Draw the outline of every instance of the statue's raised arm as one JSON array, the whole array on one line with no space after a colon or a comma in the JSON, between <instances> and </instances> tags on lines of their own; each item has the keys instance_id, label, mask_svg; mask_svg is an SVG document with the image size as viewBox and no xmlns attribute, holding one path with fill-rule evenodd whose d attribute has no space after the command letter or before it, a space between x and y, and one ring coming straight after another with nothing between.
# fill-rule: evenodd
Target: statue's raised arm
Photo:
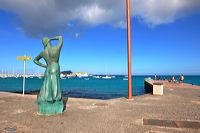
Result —
<instances>
[{"instance_id":1,"label":"statue's raised arm","mask_svg":"<svg viewBox=\"0 0 200 133\"><path fill-rule=\"evenodd\" d=\"M56 36L56 37L49 39L52 40L58 40L59 41L57 46L55 46L59 49L61 49L63 44L63 40L62 36Z\"/></svg>"}]
</instances>

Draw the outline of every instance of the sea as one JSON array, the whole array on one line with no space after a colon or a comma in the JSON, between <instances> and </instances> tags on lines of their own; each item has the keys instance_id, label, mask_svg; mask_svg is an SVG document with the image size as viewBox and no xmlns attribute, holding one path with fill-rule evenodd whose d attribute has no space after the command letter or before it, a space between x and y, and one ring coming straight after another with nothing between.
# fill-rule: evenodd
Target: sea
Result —
<instances>
[{"instance_id":1,"label":"sea","mask_svg":"<svg viewBox=\"0 0 200 133\"><path fill-rule=\"evenodd\" d=\"M127 97L128 87L128 83L127 76L121 75L115 75L113 78L109 79L95 78L91 77L83 78L74 77L72 78L60 79L61 83L61 89L63 97L72 97L81 98L102 99L109 99L123 97ZM0 91L11 92L22 93L22 88L23 78L0 78ZM154 78L153 74L152 76L147 75L145 76L133 76L132 79L132 90L133 96L137 95L141 95L145 94L144 83L144 79L147 78ZM39 91L44 79L42 78L35 77L33 78L26 78L26 82L25 93L33 94L37 94ZM200 86L200 76L185 76L184 82L187 83ZM168 75L169 76L157 76L157 78L163 79L165 78L166 80L173 77ZM179 80L179 76L175 76L175 79Z\"/></svg>"}]
</instances>

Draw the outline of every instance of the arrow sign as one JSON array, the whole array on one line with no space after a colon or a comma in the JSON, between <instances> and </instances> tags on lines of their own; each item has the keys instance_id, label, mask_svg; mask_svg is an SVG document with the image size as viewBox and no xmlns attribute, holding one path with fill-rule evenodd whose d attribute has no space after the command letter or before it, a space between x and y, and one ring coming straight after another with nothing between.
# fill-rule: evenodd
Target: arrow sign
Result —
<instances>
[{"instance_id":1,"label":"arrow sign","mask_svg":"<svg viewBox=\"0 0 200 133\"><path fill-rule=\"evenodd\" d=\"M28 56L19 56L18 55L17 60L26 60L24 61L28 60L32 60L32 57Z\"/></svg>"}]
</instances>

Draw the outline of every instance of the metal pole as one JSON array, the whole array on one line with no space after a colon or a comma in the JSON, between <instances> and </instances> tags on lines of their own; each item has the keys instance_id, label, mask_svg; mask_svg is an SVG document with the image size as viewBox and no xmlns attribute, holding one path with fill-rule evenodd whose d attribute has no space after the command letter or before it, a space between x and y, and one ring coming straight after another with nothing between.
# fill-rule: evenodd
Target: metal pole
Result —
<instances>
[{"instance_id":1,"label":"metal pole","mask_svg":"<svg viewBox=\"0 0 200 133\"><path fill-rule=\"evenodd\" d=\"M25 89L25 84L26 72L26 61L24 59L24 70L23 83L23 95L24 97Z\"/></svg>"},{"instance_id":2,"label":"metal pole","mask_svg":"<svg viewBox=\"0 0 200 133\"><path fill-rule=\"evenodd\" d=\"M130 0L126 0L126 7L127 23L127 39L128 55L128 100L131 100L132 98L132 73L131 66L132 68L131 63L131 25L130 20L131 22L130 17Z\"/></svg>"}]
</instances>

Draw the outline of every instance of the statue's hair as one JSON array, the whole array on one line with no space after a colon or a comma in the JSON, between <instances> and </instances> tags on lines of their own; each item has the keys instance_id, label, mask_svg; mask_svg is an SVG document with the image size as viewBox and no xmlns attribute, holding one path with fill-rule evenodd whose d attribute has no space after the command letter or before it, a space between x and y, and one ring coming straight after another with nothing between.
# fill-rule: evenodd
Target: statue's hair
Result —
<instances>
[{"instance_id":1,"label":"statue's hair","mask_svg":"<svg viewBox=\"0 0 200 133\"><path fill-rule=\"evenodd\" d=\"M44 46L45 47L46 47L49 41L50 40L46 37L44 37L42 38L42 42Z\"/></svg>"}]
</instances>

